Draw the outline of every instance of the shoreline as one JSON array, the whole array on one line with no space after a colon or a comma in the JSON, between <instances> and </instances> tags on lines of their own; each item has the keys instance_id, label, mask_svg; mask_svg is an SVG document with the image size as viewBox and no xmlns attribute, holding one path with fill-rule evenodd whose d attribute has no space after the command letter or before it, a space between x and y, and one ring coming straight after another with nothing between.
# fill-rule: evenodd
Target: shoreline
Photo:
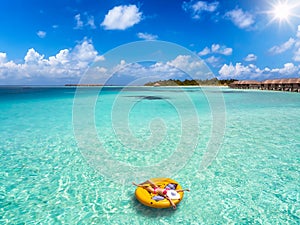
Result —
<instances>
[{"instance_id":1,"label":"shoreline","mask_svg":"<svg viewBox=\"0 0 300 225\"><path fill-rule=\"evenodd\" d=\"M224 85L176 85L172 86L168 85L164 86L153 86L135 85L0 85L0 88L7 87L29 87L27 88L36 87L57 87L61 88L63 87L67 88L78 87L92 87L90 88L97 87L136 87L155 88L159 88L161 87L166 88L171 87L169 88L180 87L192 88L195 87L230 87L227 85L228 86Z\"/></svg>"}]
</instances>

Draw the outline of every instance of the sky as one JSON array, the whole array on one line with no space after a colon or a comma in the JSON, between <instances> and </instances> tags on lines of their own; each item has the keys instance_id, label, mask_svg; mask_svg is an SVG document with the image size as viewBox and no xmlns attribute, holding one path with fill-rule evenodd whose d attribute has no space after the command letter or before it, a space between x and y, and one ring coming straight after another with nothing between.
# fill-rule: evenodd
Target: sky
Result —
<instances>
[{"instance_id":1,"label":"sky","mask_svg":"<svg viewBox=\"0 0 300 225\"><path fill-rule=\"evenodd\" d=\"M146 77L155 72L157 77L163 80L176 77L176 67L178 76L182 78L182 71L189 72L188 67L201 70L202 65L190 61L191 57L187 52L196 55L218 79L259 80L300 77L300 2L296 0L228 0L211 1L147 0L133 1L109 0L54 0L50 1L30 0L1 1L0 12L0 85L22 84L31 85L62 85L68 83L78 83L89 69L100 62L101 66L97 67L98 71L105 73L123 67L112 80L114 84L126 84L127 76L135 77L139 79L142 75ZM145 63L133 62L129 63L125 56L109 69L102 63L112 59L107 57L113 49L123 49L119 46L145 40L145 46L151 42L164 42L171 47L175 44L187 50L171 55L164 61L157 61L149 64ZM99 79L98 84L107 82L107 73L105 79ZM141 50L132 45L133 51ZM126 54L130 59L131 49Z\"/></svg>"}]
</instances>

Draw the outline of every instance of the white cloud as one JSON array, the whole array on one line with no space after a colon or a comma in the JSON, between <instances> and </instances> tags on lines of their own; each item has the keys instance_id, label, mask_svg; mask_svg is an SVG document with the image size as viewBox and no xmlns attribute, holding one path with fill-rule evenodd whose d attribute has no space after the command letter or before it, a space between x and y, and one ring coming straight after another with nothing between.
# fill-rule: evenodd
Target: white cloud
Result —
<instances>
[{"instance_id":1,"label":"white cloud","mask_svg":"<svg viewBox=\"0 0 300 225\"><path fill-rule=\"evenodd\" d=\"M249 54L243 59L248 62L252 61L256 61L257 60L257 56L251 53L252 54Z\"/></svg>"},{"instance_id":2,"label":"white cloud","mask_svg":"<svg viewBox=\"0 0 300 225\"><path fill-rule=\"evenodd\" d=\"M2 64L6 62L7 60L7 54L3 52L0 52L0 64Z\"/></svg>"},{"instance_id":3,"label":"white cloud","mask_svg":"<svg viewBox=\"0 0 300 225\"><path fill-rule=\"evenodd\" d=\"M130 5L126 6L126 5L117 6L110 10L109 11L106 15L104 21L100 24L107 30L124 30L140 22L142 18L142 12L140 12L138 7L135 5Z\"/></svg>"},{"instance_id":4,"label":"white cloud","mask_svg":"<svg viewBox=\"0 0 300 225\"><path fill-rule=\"evenodd\" d=\"M212 44L211 49L212 52L216 52L220 49L220 45L218 44Z\"/></svg>"},{"instance_id":5,"label":"white cloud","mask_svg":"<svg viewBox=\"0 0 300 225\"><path fill-rule=\"evenodd\" d=\"M163 80L172 79L206 79L213 76L211 72L203 61L200 61L198 57L193 57L190 55L179 55L172 60L165 62L157 62L153 64L149 65L150 64L131 63L125 64L127 63L123 60L111 70L113 71L107 74L114 74L114 78L115 77L119 78L123 76L129 76L132 80L139 81L143 81L139 84L142 84L148 81L153 81L161 79Z\"/></svg>"},{"instance_id":6,"label":"white cloud","mask_svg":"<svg viewBox=\"0 0 300 225\"><path fill-rule=\"evenodd\" d=\"M73 50L72 53L73 60L81 62L85 62L88 63L92 62L97 58L98 52L95 50L93 45L88 41L86 40L81 43L82 44L77 44Z\"/></svg>"},{"instance_id":7,"label":"white cloud","mask_svg":"<svg viewBox=\"0 0 300 225\"><path fill-rule=\"evenodd\" d=\"M191 13L192 18L196 19L200 19L202 14L205 12L207 12L211 13L217 10L219 4L220 3L216 1L216 2L209 3L205 1L196 1L192 0L189 2L184 2L182 6L182 8L186 11Z\"/></svg>"},{"instance_id":8,"label":"white cloud","mask_svg":"<svg viewBox=\"0 0 300 225\"><path fill-rule=\"evenodd\" d=\"M231 62L229 65L225 64L222 67L219 71L219 75L220 74L222 79L226 79L230 77L231 78L239 78L239 77L244 75L244 73L250 73L250 71L249 67L246 67L244 66L240 63L236 63L235 67Z\"/></svg>"},{"instance_id":9,"label":"white cloud","mask_svg":"<svg viewBox=\"0 0 300 225\"><path fill-rule=\"evenodd\" d=\"M38 64L39 62L43 60L44 56L45 55L41 55L32 48L30 49L29 49L25 57L24 58L25 63L28 64Z\"/></svg>"},{"instance_id":10,"label":"white cloud","mask_svg":"<svg viewBox=\"0 0 300 225\"><path fill-rule=\"evenodd\" d=\"M292 59L292 60L296 62L300 62L300 25L298 25L297 30L297 31L294 37L290 37L289 40L288 40L282 44L277 46L273 46L273 47L269 49L269 52L274 55L279 54L280 54L289 50L291 50L292 54L293 54Z\"/></svg>"},{"instance_id":11,"label":"white cloud","mask_svg":"<svg viewBox=\"0 0 300 225\"><path fill-rule=\"evenodd\" d=\"M205 48L197 54L200 56L204 56L210 54L211 52L210 48L206 47Z\"/></svg>"},{"instance_id":12,"label":"white cloud","mask_svg":"<svg viewBox=\"0 0 300 225\"><path fill-rule=\"evenodd\" d=\"M254 20L254 16L248 12L245 12L241 9L237 8L237 9L232 10L226 13L225 16L225 17L229 19L238 27L242 29L249 28L253 25L255 21Z\"/></svg>"},{"instance_id":13,"label":"white cloud","mask_svg":"<svg viewBox=\"0 0 300 225\"><path fill-rule=\"evenodd\" d=\"M232 48L228 48L225 46L221 46L218 44L213 44L211 47L212 54L213 53L219 53L217 54L227 55L227 56L232 54Z\"/></svg>"},{"instance_id":14,"label":"white cloud","mask_svg":"<svg viewBox=\"0 0 300 225\"><path fill-rule=\"evenodd\" d=\"M255 64L250 64L246 66L241 63L236 63L234 66L231 62L229 65L225 64L223 65L219 71L219 78L224 79L238 79L242 80L249 79L263 80L271 78L283 78L298 77L298 75L300 71L300 67L295 65L292 63L286 63L283 68L276 68L272 69L265 67L267 68L262 69L258 68Z\"/></svg>"},{"instance_id":15,"label":"white cloud","mask_svg":"<svg viewBox=\"0 0 300 225\"><path fill-rule=\"evenodd\" d=\"M207 66L206 65L204 61L200 60L197 59L197 60L190 55L178 55L175 59L168 62L165 64L176 68L177 68L187 73L191 76L193 76L193 79L205 79L210 76L211 76L211 72Z\"/></svg>"},{"instance_id":16,"label":"white cloud","mask_svg":"<svg viewBox=\"0 0 300 225\"><path fill-rule=\"evenodd\" d=\"M212 64L213 63L219 62L220 58L213 56L210 57L205 60L205 61Z\"/></svg>"},{"instance_id":17,"label":"white cloud","mask_svg":"<svg viewBox=\"0 0 300 225\"><path fill-rule=\"evenodd\" d=\"M294 45L295 41L295 39L291 38L289 40L279 46L273 46L273 47L269 49L269 52L273 54L280 54L288 50Z\"/></svg>"},{"instance_id":18,"label":"white cloud","mask_svg":"<svg viewBox=\"0 0 300 225\"><path fill-rule=\"evenodd\" d=\"M206 11L210 12L214 12L217 8L219 3L218 2L208 3L204 1L200 1L196 2L196 3L192 5L193 10L196 12Z\"/></svg>"},{"instance_id":19,"label":"white cloud","mask_svg":"<svg viewBox=\"0 0 300 225\"><path fill-rule=\"evenodd\" d=\"M298 48L294 53L293 60L297 62L300 62L300 48Z\"/></svg>"},{"instance_id":20,"label":"white cloud","mask_svg":"<svg viewBox=\"0 0 300 225\"><path fill-rule=\"evenodd\" d=\"M295 49L294 53L293 60L297 62L300 62L300 25L298 25L297 33L296 34L296 38L297 38L295 42Z\"/></svg>"},{"instance_id":21,"label":"white cloud","mask_svg":"<svg viewBox=\"0 0 300 225\"><path fill-rule=\"evenodd\" d=\"M118 65L111 67L107 67L105 61L99 63L89 68L90 65L98 60L106 60L98 54L90 40L85 40L79 43L72 49L62 49L57 54L47 58L42 54L32 48L28 50L22 63L17 63L13 61L8 61L6 53L0 53L0 84L42 84L46 82L54 84L76 83L82 78L87 79L83 81L92 82L104 83L112 74L117 77L124 76L129 76L137 79L142 78L146 82L151 78L160 79L187 78L187 73L197 79L209 77L213 75L204 62L189 55L179 55L172 60L165 62L157 62L152 65L135 63L127 64L125 60L120 60ZM88 76L83 76L87 72Z\"/></svg>"},{"instance_id":22,"label":"white cloud","mask_svg":"<svg viewBox=\"0 0 300 225\"><path fill-rule=\"evenodd\" d=\"M176 67L188 72L188 71L192 71L196 69L201 69L199 68L203 67L203 63L204 62L200 61L193 60L191 56L189 55L178 55L174 60L167 62L168 65Z\"/></svg>"},{"instance_id":23,"label":"white cloud","mask_svg":"<svg viewBox=\"0 0 300 225\"><path fill-rule=\"evenodd\" d=\"M46 36L46 32L44 31L38 31L37 34L40 38L45 38Z\"/></svg>"},{"instance_id":24,"label":"white cloud","mask_svg":"<svg viewBox=\"0 0 300 225\"><path fill-rule=\"evenodd\" d=\"M299 38L300 38L300 25L298 25L298 27L296 37Z\"/></svg>"},{"instance_id":25,"label":"white cloud","mask_svg":"<svg viewBox=\"0 0 300 225\"><path fill-rule=\"evenodd\" d=\"M224 48L222 51L221 49L219 53L227 56L232 55L232 50L233 52L232 48Z\"/></svg>"},{"instance_id":26,"label":"white cloud","mask_svg":"<svg viewBox=\"0 0 300 225\"><path fill-rule=\"evenodd\" d=\"M94 20L94 17L92 16L88 16L86 25L93 29L97 29L96 28Z\"/></svg>"},{"instance_id":27,"label":"white cloud","mask_svg":"<svg viewBox=\"0 0 300 225\"><path fill-rule=\"evenodd\" d=\"M47 58L32 48L28 50L23 63L18 63L11 61L7 61L6 53L0 53L0 83L6 84L11 83L19 84L22 83L28 83L33 84L39 79L50 80L54 83L61 79L73 79L76 83L88 68L90 64L98 60L104 60L103 56L101 57L95 49L91 41L86 39L79 43L72 49L64 49L55 55Z\"/></svg>"},{"instance_id":28,"label":"white cloud","mask_svg":"<svg viewBox=\"0 0 300 225\"><path fill-rule=\"evenodd\" d=\"M200 56L204 56L210 54L219 54L228 56L232 54L232 48L229 48L224 45L220 46L222 45L216 44L212 44L211 48L207 47L206 47L201 51L197 54Z\"/></svg>"},{"instance_id":29,"label":"white cloud","mask_svg":"<svg viewBox=\"0 0 300 225\"><path fill-rule=\"evenodd\" d=\"M75 25L74 29L82 29L86 27L88 28L95 29L96 29L95 23L94 20L94 16L91 16L86 13L84 13L83 17L84 17L82 20L82 15L80 14L75 15L74 17L75 23L76 21L76 27Z\"/></svg>"},{"instance_id":30,"label":"white cloud","mask_svg":"<svg viewBox=\"0 0 300 225\"><path fill-rule=\"evenodd\" d=\"M205 59L205 61L214 67L215 67L215 68L220 66L221 57L220 59L220 57L210 56L209 58Z\"/></svg>"},{"instance_id":31,"label":"white cloud","mask_svg":"<svg viewBox=\"0 0 300 225\"><path fill-rule=\"evenodd\" d=\"M281 75L289 77L290 76L298 73L299 69L299 67L294 65L293 63L286 63L283 68L280 68L272 69L271 72L281 74Z\"/></svg>"},{"instance_id":32,"label":"white cloud","mask_svg":"<svg viewBox=\"0 0 300 225\"><path fill-rule=\"evenodd\" d=\"M149 40L156 40L158 37L159 36L151 34L139 32L137 35L140 39Z\"/></svg>"},{"instance_id":33,"label":"white cloud","mask_svg":"<svg viewBox=\"0 0 300 225\"><path fill-rule=\"evenodd\" d=\"M172 65L168 63L157 62L157 63L148 66L137 63L126 64L125 60L123 60L111 70L114 72L108 74L113 74L113 77L115 77L120 80L123 80L119 78L123 76L128 76L132 79L130 80L135 80L135 83L138 83L140 79L141 83L139 84L143 84L148 81L154 81L160 79L170 79L175 77L177 78L181 77L185 75L183 72L176 68Z\"/></svg>"},{"instance_id":34,"label":"white cloud","mask_svg":"<svg viewBox=\"0 0 300 225\"><path fill-rule=\"evenodd\" d=\"M77 15L76 14L74 18L76 22L76 27L75 25L74 29L82 29L84 25L83 21L81 20L81 16L82 15L78 14Z\"/></svg>"}]
</instances>

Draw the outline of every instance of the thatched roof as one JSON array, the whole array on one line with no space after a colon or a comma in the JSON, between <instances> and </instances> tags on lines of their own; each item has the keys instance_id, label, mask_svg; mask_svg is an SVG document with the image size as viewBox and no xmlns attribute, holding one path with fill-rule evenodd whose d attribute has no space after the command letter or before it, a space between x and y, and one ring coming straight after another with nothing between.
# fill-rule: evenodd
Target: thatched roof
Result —
<instances>
[{"instance_id":1,"label":"thatched roof","mask_svg":"<svg viewBox=\"0 0 300 225\"><path fill-rule=\"evenodd\" d=\"M264 84L269 85L274 84L272 85L279 84L300 84L300 78L291 78L289 79L269 79L261 82L253 80L249 80L235 81L231 83L232 86L237 85L257 85Z\"/></svg>"},{"instance_id":2,"label":"thatched roof","mask_svg":"<svg viewBox=\"0 0 300 225\"><path fill-rule=\"evenodd\" d=\"M263 84L272 84L277 81L275 80L266 80L261 83Z\"/></svg>"},{"instance_id":3,"label":"thatched roof","mask_svg":"<svg viewBox=\"0 0 300 225\"><path fill-rule=\"evenodd\" d=\"M245 84L249 84L252 85L250 84L254 85L258 85L262 83L254 80L247 80L246 79Z\"/></svg>"},{"instance_id":4,"label":"thatched roof","mask_svg":"<svg viewBox=\"0 0 300 225\"><path fill-rule=\"evenodd\" d=\"M250 85L248 84L254 85L258 85L262 83L254 80L244 80L242 81L235 81L231 84L236 85L244 85L242 84L246 85Z\"/></svg>"},{"instance_id":5,"label":"thatched roof","mask_svg":"<svg viewBox=\"0 0 300 225\"><path fill-rule=\"evenodd\" d=\"M289 84L300 84L300 78L292 78L290 79L285 79L288 81L285 81Z\"/></svg>"},{"instance_id":6,"label":"thatched roof","mask_svg":"<svg viewBox=\"0 0 300 225\"><path fill-rule=\"evenodd\" d=\"M291 78L289 79L282 79L266 80L261 83L263 84L300 84L300 78Z\"/></svg>"}]
</instances>

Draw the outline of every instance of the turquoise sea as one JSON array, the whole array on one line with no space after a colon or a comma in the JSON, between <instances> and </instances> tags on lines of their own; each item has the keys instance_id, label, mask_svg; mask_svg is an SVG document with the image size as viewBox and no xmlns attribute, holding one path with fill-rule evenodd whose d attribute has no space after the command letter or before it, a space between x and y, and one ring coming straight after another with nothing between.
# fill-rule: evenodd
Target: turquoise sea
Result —
<instances>
[{"instance_id":1,"label":"turquoise sea","mask_svg":"<svg viewBox=\"0 0 300 225\"><path fill-rule=\"evenodd\" d=\"M235 90L227 88L207 87L198 88L162 87L109 87L99 88L93 87L76 89L75 87L0 87L0 224L273 224L300 224L300 93L245 90ZM142 182L148 177L170 177L176 180L185 188L190 188L192 192L186 193L177 209L154 209L143 206L134 197L135 188L130 182Z\"/></svg>"}]
</instances>

